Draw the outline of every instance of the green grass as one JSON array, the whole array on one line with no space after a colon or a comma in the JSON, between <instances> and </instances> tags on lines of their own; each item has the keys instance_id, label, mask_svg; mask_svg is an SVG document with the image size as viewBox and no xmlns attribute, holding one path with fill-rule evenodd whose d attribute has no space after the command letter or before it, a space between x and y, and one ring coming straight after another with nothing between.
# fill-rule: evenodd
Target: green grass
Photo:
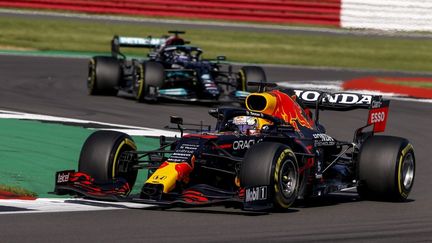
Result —
<instances>
[{"instance_id":1,"label":"green grass","mask_svg":"<svg viewBox=\"0 0 432 243\"><path fill-rule=\"evenodd\" d=\"M55 180L55 172L64 170L77 169L80 152L83 144L85 140L94 130L75 126L27 120L5 119L0 119L0 137L5 139L0 139L0 185L6 185L11 189L7 191L25 188L32 196L31 192L35 192L40 197L58 197L48 193L53 191ZM158 148L160 139L132 136L140 150L149 150ZM138 194L141 186L147 178L147 170L140 170L138 176L137 182L133 192ZM20 190L16 190L20 195L22 195Z\"/></svg>"},{"instance_id":2,"label":"green grass","mask_svg":"<svg viewBox=\"0 0 432 243\"><path fill-rule=\"evenodd\" d=\"M204 48L206 58L213 58L218 55L226 55L230 61L255 63L287 64L300 65L346 67L416 71L432 71L432 40L422 39L374 38L359 36L338 36L265 33L259 33L251 31L210 30L204 28L187 30L186 39L191 40L194 45ZM110 40L114 34L126 36L144 36L152 35L158 37L166 32L171 28L157 27L152 27L136 24L105 23L80 20L64 20L32 19L5 17L0 17L0 49L28 48L36 50L49 50L110 53ZM145 56L147 49L133 49L126 53Z\"/></svg>"},{"instance_id":3,"label":"green grass","mask_svg":"<svg viewBox=\"0 0 432 243\"><path fill-rule=\"evenodd\" d=\"M395 80L377 79L377 82L388 84L392 84L402 86L420 88L425 88L432 89L432 81L430 82L423 82L412 80L414 81L407 81Z\"/></svg>"},{"instance_id":4,"label":"green grass","mask_svg":"<svg viewBox=\"0 0 432 243\"><path fill-rule=\"evenodd\" d=\"M30 191L24 188L18 186L14 186L0 185L0 191L3 191L12 193L19 196L32 197L36 197L38 196L37 193Z\"/></svg>"}]
</instances>

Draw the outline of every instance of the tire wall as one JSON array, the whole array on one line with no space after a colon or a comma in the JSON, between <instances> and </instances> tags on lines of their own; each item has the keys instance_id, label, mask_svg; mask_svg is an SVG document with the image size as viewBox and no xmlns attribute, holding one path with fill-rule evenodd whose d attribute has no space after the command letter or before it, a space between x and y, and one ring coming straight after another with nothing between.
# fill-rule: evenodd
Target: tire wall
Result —
<instances>
[{"instance_id":1,"label":"tire wall","mask_svg":"<svg viewBox=\"0 0 432 243\"><path fill-rule=\"evenodd\" d=\"M220 20L239 21L247 21L273 23L292 23L318 25L333 26L340 26L340 10L341 0L234 0L214 0L210 1L192 0L22 0L18 1L0 0L0 7L63 10L78 12L105 14L115 14L160 17L168 16L173 17Z\"/></svg>"},{"instance_id":2,"label":"tire wall","mask_svg":"<svg viewBox=\"0 0 432 243\"><path fill-rule=\"evenodd\" d=\"M342 0L341 13L341 28L354 28L369 29L407 31L432 31L432 1L428 0Z\"/></svg>"},{"instance_id":3,"label":"tire wall","mask_svg":"<svg viewBox=\"0 0 432 243\"><path fill-rule=\"evenodd\" d=\"M428 0L214 0L210 1L190 0L24 0L18 1L0 0L0 7L14 8L61 10L85 13L131 15L153 17L176 17L192 19L203 19L237 21L246 21L281 24L289 23L294 24L332 26L345 28L409 31L432 31L432 2Z\"/></svg>"}]
</instances>

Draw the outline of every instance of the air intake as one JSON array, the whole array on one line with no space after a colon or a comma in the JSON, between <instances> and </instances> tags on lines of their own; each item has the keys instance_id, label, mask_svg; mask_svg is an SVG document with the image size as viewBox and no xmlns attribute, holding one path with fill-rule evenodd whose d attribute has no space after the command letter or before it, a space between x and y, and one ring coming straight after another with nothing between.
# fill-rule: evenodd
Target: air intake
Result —
<instances>
[{"instance_id":1,"label":"air intake","mask_svg":"<svg viewBox=\"0 0 432 243\"><path fill-rule=\"evenodd\" d=\"M277 100L274 96L268 93L252 93L247 97L245 102L246 104L247 109L251 111L259 112L270 115L273 113L276 106Z\"/></svg>"}]
</instances>

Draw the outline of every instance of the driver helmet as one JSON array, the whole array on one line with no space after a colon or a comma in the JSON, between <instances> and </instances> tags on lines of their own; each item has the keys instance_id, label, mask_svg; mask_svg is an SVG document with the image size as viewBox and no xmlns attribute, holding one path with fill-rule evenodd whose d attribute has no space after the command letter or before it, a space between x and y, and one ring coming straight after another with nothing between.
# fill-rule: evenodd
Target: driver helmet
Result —
<instances>
[{"instance_id":1,"label":"driver helmet","mask_svg":"<svg viewBox=\"0 0 432 243\"><path fill-rule=\"evenodd\" d=\"M265 119L251 116L238 116L233 118L233 124L237 126L238 130L243 134L250 135L255 134L260 132L262 128L266 125L270 125L272 123L271 122Z\"/></svg>"},{"instance_id":2,"label":"driver helmet","mask_svg":"<svg viewBox=\"0 0 432 243\"><path fill-rule=\"evenodd\" d=\"M177 50L174 54L175 58L176 61L180 61L185 62L183 61L188 61L190 60L190 56L186 52Z\"/></svg>"}]
</instances>

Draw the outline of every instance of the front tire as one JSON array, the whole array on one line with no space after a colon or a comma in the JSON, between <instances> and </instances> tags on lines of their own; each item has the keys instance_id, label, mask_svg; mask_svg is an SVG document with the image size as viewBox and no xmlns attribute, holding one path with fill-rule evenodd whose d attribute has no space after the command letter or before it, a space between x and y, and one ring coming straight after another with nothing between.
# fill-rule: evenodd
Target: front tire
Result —
<instances>
[{"instance_id":1,"label":"front tire","mask_svg":"<svg viewBox=\"0 0 432 243\"><path fill-rule=\"evenodd\" d=\"M112 57L104 56L97 56L90 59L88 69L88 76L87 83L88 93L91 95L116 95L118 91L117 88L119 84L121 77L121 69L120 64L118 60Z\"/></svg>"},{"instance_id":2,"label":"front tire","mask_svg":"<svg viewBox=\"0 0 432 243\"><path fill-rule=\"evenodd\" d=\"M251 82L267 82L265 72L261 67L257 66L244 66L246 67L242 67L239 71L239 74L238 89L242 91L252 92L251 93L260 91L259 90L259 86L251 86L246 83Z\"/></svg>"},{"instance_id":3,"label":"front tire","mask_svg":"<svg viewBox=\"0 0 432 243\"><path fill-rule=\"evenodd\" d=\"M129 135L119 132L102 130L92 133L87 139L82 148L79 160L78 171L88 174L100 183L110 183L115 179L120 177L126 179L130 187L132 188L136 179L138 171L130 165L123 164L120 159L123 152L130 151L136 151L136 146L133 140Z\"/></svg>"},{"instance_id":4,"label":"front tire","mask_svg":"<svg viewBox=\"0 0 432 243\"><path fill-rule=\"evenodd\" d=\"M397 137L387 136L372 136L364 142L361 148L358 165L360 185L356 188L360 196L365 199L393 201L402 201L406 200L413 186L415 173L415 159L413 147L406 139Z\"/></svg>"},{"instance_id":5,"label":"front tire","mask_svg":"<svg viewBox=\"0 0 432 243\"><path fill-rule=\"evenodd\" d=\"M293 151L287 146L280 143L270 142L261 142L251 147L245 155L240 172L240 182L242 187L249 187L269 185L273 196L273 204L276 209L287 209L293 204L297 197L299 186L299 170L297 160Z\"/></svg>"}]
</instances>

